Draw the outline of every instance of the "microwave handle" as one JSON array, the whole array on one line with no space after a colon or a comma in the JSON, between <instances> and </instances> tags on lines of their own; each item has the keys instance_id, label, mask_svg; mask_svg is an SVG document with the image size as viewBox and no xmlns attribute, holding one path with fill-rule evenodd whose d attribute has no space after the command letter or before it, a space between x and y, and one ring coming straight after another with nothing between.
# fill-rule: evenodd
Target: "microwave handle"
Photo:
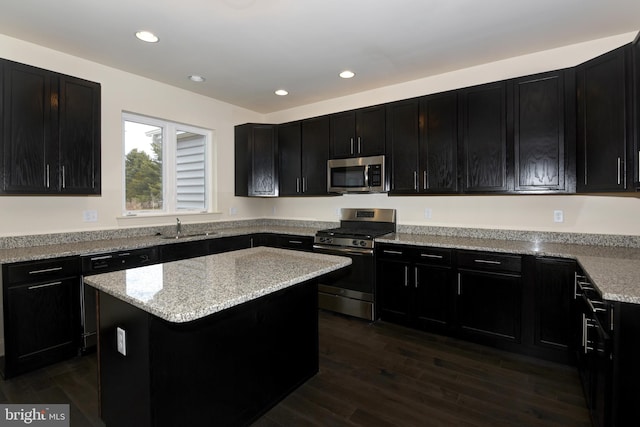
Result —
<instances>
[{"instance_id":1,"label":"microwave handle","mask_svg":"<svg viewBox=\"0 0 640 427\"><path fill-rule=\"evenodd\" d=\"M370 165L365 165L364 174L364 185L365 187L369 187L369 179Z\"/></svg>"}]
</instances>

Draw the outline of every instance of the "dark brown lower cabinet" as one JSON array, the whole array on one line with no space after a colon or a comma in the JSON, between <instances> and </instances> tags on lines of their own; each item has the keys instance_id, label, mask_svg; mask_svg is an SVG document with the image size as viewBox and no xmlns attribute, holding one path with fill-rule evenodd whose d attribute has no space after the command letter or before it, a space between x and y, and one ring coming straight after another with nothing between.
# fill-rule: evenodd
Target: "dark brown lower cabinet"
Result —
<instances>
[{"instance_id":1,"label":"dark brown lower cabinet","mask_svg":"<svg viewBox=\"0 0 640 427\"><path fill-rule=\"evenodd\" d=\"M79 260L68 259L39 262L8 264L3 267L4 286L3 291L5 353L2 374L7 378L63 360L78 354L80 336L79 303L80 278L79 273Z\"/></svg>"},{"instance_id":2,"label":"dark brown lower cabinet","mask_svg":"<svg viewBox=\"0 0 640 427\"><path fill-rule=\"evenodd\" d=\"M569 363L574 363L575 348L574 343L576 333L575 322L576 315L574 305L574 283L577 264L574 260L542 257L535 257L534 295L533 302L533 318L534 326L533 343L537 352L545 352L548 358L552 358L560 362Z\"/></svg>"},{"instance_id":3,"label":"dark brown lower cabinet","mask_svg":"<svg viewBox=\"0 0 640 427\"><path fill-rule=\"evenodd\" d=\"M452 320L453 272L451 265L451 250L439 248L396 246L382 246L378 251L377 271L379 311L379 317L382 319L434 332L445 331L449 328Z\"/></svg>"}]
</instances>

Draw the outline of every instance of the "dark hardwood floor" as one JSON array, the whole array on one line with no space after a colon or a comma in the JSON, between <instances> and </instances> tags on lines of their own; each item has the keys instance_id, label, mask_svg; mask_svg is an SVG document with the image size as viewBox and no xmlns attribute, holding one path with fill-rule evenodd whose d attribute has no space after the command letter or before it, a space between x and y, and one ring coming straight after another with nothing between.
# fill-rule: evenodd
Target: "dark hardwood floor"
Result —
<instances>
[{"instance_id":1,"label":"dark hardwood floor","mask_svg":"<svg viewBox=\"0 0 640 427\"><path fill-rule=\"evenodd\" d=\"M411 330L383 322L372 324L356 319L320 312L320 372L256 422L252 427L332 426L589 426L590 422L576 370L571 367L538 360L444 337ZM5 381L0 381L0 403L71 403L71 427L104 427L98 416L95 354L81 357Z\"/></svg>"}]
</instances>

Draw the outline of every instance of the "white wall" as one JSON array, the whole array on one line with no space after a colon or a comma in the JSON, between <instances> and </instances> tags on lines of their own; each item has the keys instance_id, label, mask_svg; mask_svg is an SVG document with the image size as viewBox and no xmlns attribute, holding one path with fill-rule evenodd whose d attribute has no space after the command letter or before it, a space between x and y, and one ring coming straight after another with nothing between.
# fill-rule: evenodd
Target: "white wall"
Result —
<instances>
[{"instance_id":1,"label":"white wall","mask_svg":"<svg viewBox=\"0 0 640 427\"><path fill-rule=\"evenodd\" d=\"M183 223L262 217L335 220L336 209L342 207L392 207L398 209L399 223L449 226L564 231L640 235L640 200L633 197L571 196L446 196L388 197L384 195L355 195L327 198L298 198L262 199L237 198L233 196L233 125L252 121L277 123L463 87L471 85L571 66L631 41L636 33L629 33L618 36L493 63L293 109L262 116L254 112L29 43L0 35L0 57L99 82L102 86L102 195L98 197L30 197L0 196L0 236L86 230L157 224L173 224L174 216L155 218L121 218L122 180L121 111L128 111L167 119L215 130L217 150L216 165L216 184L219 192L217 213L181 217ZM97 210L99 220L95 223L82 222L82 210ZM565 223L553 223L554 209L564 209ZM424 219L424 208L432 209L432 220ZM229 216L230 207L237 207L237 216Z\"/></svg>"},{"instance_id":2,"label":"white wall","mask_svg":"<svg viewBox=\"0 0 640 427\"><path fill-rule=\"evenodd\" d=\"M398 223L424 225L596 233L630 235L640 235L640 199L635 197L536 195L518 196L514 195L496 196L434 196L388 197L384 195L350 195L330 198L282 198L270 201L271 205L269 212L270 217L327 220L336 220L336 209L343 207L381 207L398 209ZM509 59L349 96L330 100L299 108L267 115L266 120L273 123L279 123L372 105L504 79L574 66L632 41L637 33L629 33L621 35ZM564 210L564 223L554 223L553 210ZM425 208L431 208L432 219L425 219Z\"/></svg>"},{"instance_id":3,"label":"white wall","mask_svg":"<svg viewBox=\"0 0 640 427\"><path fill-rule=\"evenodd\" d=\"M174 223L176 217L140 218L121 218L123 186L122 177L122 137L121 114L123 110L175 121L214 130L214 138L217 148L216 165L214 174L219 195L217 209L220 213L187 216L181 215L182 223L260 217L265 216L261 209L267 205L261 200L234 197L233 172L233 126L241 123L264 120L262 116L254 112L98 64L22 41L0 35L0 57L98 82L102 84L102 195L95 197L48 197L0 196L0 236L113 228L128 226ZM89 223L82 221L83 210L97 210L99 222ZM228 209L232 206L237 208L238 215L230 217Z\"/></svg>"}]
</instances>

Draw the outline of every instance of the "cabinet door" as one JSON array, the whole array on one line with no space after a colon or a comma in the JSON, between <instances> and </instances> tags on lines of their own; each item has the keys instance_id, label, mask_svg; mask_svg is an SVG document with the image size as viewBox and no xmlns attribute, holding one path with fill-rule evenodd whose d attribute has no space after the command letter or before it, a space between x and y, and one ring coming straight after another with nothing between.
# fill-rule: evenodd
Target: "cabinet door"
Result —
<instances>
[{"instance_id":1,"label":"cabinet door","mask_svg":"<svg viewBox=\"0 0 640 427\"><path fill-rule=\"evenodd\" d=\"M461 92L462 134L463 140L464 192L503 192L510 189L508 173L511 169L508 164L511 160L507 138L507 107L506 102L507 82L499 82L466 89Z\"/></svg>"},{"instance_id":2,"label":"cabinet door","mask_svg":"<svg viewBox=\"0 0 640 427\"><path fill-rule=\"evenodd\" d=\"M459 270L458 281L457 314L459 325L465 335L478 335L504 341L520 342L521 306L521 281L520 276L479 271Z\"/></svg>"},{"instance_id":3,"label":"cabinet door","mask_svg":"<svg viewBox=\"0 0 640 427\"><path fill-rule=\"evenodd\" d=\"M358 156L368 156L381 155L385 154L385 142L386 138L385 131L385 106L376 106L374 107L364 108L356 111L356 130L355 151Z\"/></svg>"},{"instance_id":4,"label":"cabinet door","mask_svg":"<svg viewBox=\"0 0 640 427\"><path fill-rule=\"evenodd\" d=\"M409 285L410 277L410 264L407 262L383 259L378 261L377 274L376 282L377 280L379 314L381 319L403 324L410 324L409 309L411 290Z\"/></svg>"},{"instance_id":5,"label":"cabinet door","mask_svg":"<svg viewBox=\"0 0 640 427\"><path fill-rule=\"evenodd\" d=\"M330 121L328 116L325 116L302 121L302 177L301 184L302 192L306 195L327 195L327 161L329 157Z\"/></svg>"},{"instance_id":6,"label":"cabinet door","mask_svg":"<svg viewBox=\"0 0 640 427\"><path fill-rule=\"evenodd\" d=\"M44 282L10 286L5 289L5 308L6 369L8 376L64 359L77 353L80 325L78 320L79 306L79 277L74 277Z\"/></svg>"},{"instance_id":7,"label":"cabinet door","mask_svg":"<svg viewBox=\"0 0 640 427\"><path fill-rule=\"evenodd\" d=\"M632 170L633 174L633 178L631 181L635 183L635 188L640 189L640 32L632 44L633 72L633 84L635 88L634 96L633 117L634 134L633 157L634 161Z\"/></svg>"},{"instance_id":8,"label":"cabinet door","mask_svg":"<svg viewBox=\"0 0 640 427\"><path fill-rule=\"evenodd\" d=\"M559 350L567 354L574 335L573 328L575 315L572 310L574 282L576 267L575 261L547 258L536 258L535 279L535 312L534 341L535 345Z\"/></svg>"},{"instance_id":9,"label":"cabinet door","mask_svg":"<svg viewBox=\"0 0 640 427\"><path fill-rule=\"evenodd\" d=\"M420 264L416 264L414 268L414 283L415 293L412 299L413 303L413 313L419 326L425 329L434 330L444 329L450 323L452 311L452 295L453 273L450 267L442 267Z\"/></svg>"},{"instance_id":10,"label":"cabinet door","mask_svg":"<svg viewBox=\"0 0 640 427\"><path fill-rule=\"evenodd\" d=\"M578 119L577 136L577 183L579 192L624 191L627 187L626 177L627 159L626 151L631 133L628 114L630 110L629 60L630 46L624 46L585 63L578 67L577 78Z\"/></svg>"},{"instance_id":11,"label":"cabinet door","mask_svg":"<svg viewBox=\"0 0 640 427\"><path fill-rule=\"evenodd\" d=\"M355 126L355 111L349 111L341 113L332 114L330 119L331 135L331 150L330 154L331 158L337 158L350 157L356 155Z\"/></svg>"},{"instance_id":12,"label":"cabinet door","mask_svg":"<svg viewBox=\"0 0 640 427\"><path fill-rule=\"evenodd\" d=\"M59 111L60 116L58 134L60 161L58 188L61 193L90 194L100 194L100 144L101 133L100 120L100 88L99 84L68 76L60 76Z\"/></svg>"},{"instance_id":13,"label":"cabinet door","mask_svg":"<svg viewBox=\"0 0 640 427\"><path fill-rule=\"evenodd\" d=\"M243 124L235 127L235 196L278 196L278 166L276 130L275 125L263 124Z\"/></svg>"},{"instance_id":14,"label":"cabinet door","mask_svg":"<svg viewBox=\"0 0 640 427\"><path fill-rule=\"evenodd\" d=\"M418 190L417 176L418 160L418 152L420 133L420 105L419 100L412 100L393 103L387 105L387 131L388 151L391 173L390 194L415 194Z\"/></svg>"},{"instance_id":15,"label":"cabinet door","mask_svg":"<svg viewBox=\"0 0 640 427\"><path fill-rule=\"evenodd\" d=\"M420 145L420 157L419 188L424 192L449 193L457 192L459 187L458 180L457 154L458 150L458 128L457 93L453 92L422 98L421 107L423 121Z\"/></svg>"},{"instance_id":16,"label":"cabinet door","mask_svg":"<svg viewBox=\"0 0 640 427\"><path fill-rule=\"evenodd\" d=\"M33 67L4 60L3 104L2 165L4 176L2 190L7 193L48 193L57 187L57 155L53 141L55 131L50 124L57 122L57 87L54 73Z\"/></svg>"},{"instance_id":17,"label":"cabinet door","mask_svg":"<svg viewBox=\"0 0 640 427\"><path fill-rule=\"evenodd\" d=\"M565 91L564 70L515 80L514 86L514 118L515 190L533 192L561 192L567 190L566 169L568 151L565 136Z\"/></svg>"},{"instance_id":18,"label":"cabinet door","mask_svg":"<svg viewBox=\"0 0 640 427\"><path fill-rule=\"evenodd\" d=\"M278 145L279 167L279 196L291 196L301 194L301 125L299 121L278 126Z\"/></svg>"}]
</instances>

